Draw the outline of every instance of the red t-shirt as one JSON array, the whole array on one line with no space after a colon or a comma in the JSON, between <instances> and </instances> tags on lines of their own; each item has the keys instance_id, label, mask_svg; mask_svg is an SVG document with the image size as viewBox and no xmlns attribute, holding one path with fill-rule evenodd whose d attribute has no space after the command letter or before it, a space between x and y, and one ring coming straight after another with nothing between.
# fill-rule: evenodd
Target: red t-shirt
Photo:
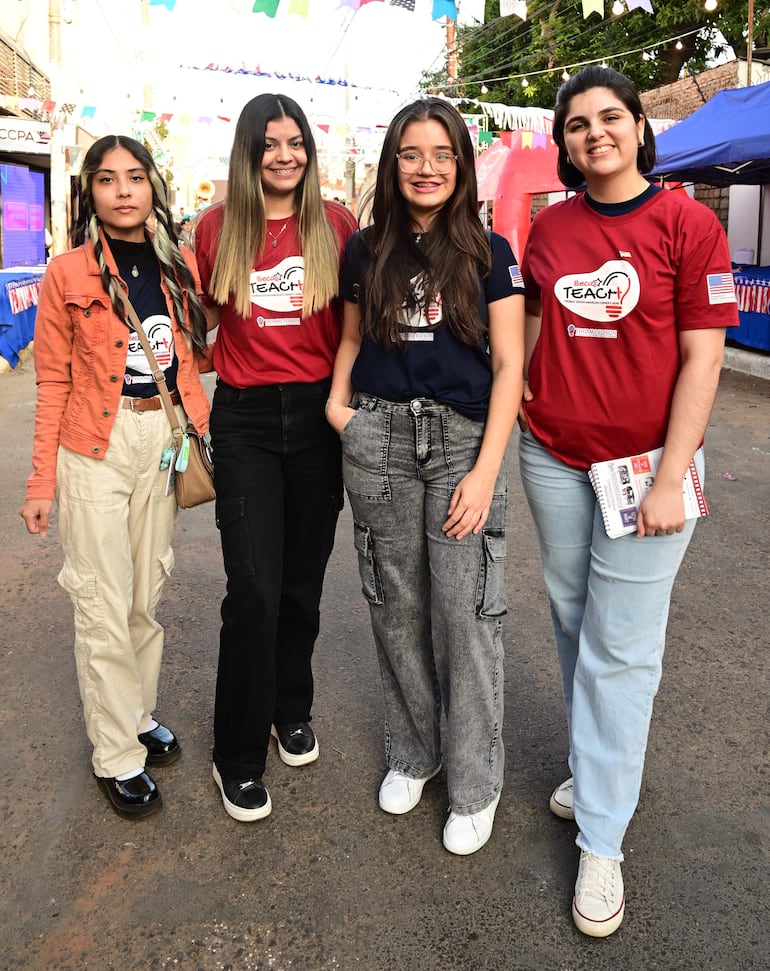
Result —
<instances>
[{"instance_id":1,"label":"red t-shirt","mask_svg":"<svg viewBox=\"0 0 770 971\"><path fill-rule=\"evenodd\" d=\"M233 309L232 300L222 307L213 360L215 370L225 383L238 388L285 383L310 383L330 377L341 332L341 299L337 298L320 311L307 318L301 318L304 265L297 228L297 217L293 216L287 220L267 220L269 229L263 254L255 262L251 273L252 313L249 318L242 317ZM195 230L195 251L204 291L208 292L215 261L224 212L223 205L208 208L200 218ZM357 228L356 220L344 206L330 202L325 204L327 218L340 242L340 267L347 240Z\"/></svg>"},{"instance_id":2,"label":"red t-shirt","mask_svg":"<svg viewBox=\"0 0 770 971\"><path fill-rule=\"evenodd\" d=\"M664 444L671 402L680 367L679 331L736 326L738 319L726 235L713 212L680 192L658 191L630 213L608 216L590 208L582 193L540 211L532 223L521 267L528 295L542 299L542 328L531 357L527 378L535 399L526 406L531 432L555 457L573 467L587 469L593 462L641 452Z\"/></svg>"}]
</instances>

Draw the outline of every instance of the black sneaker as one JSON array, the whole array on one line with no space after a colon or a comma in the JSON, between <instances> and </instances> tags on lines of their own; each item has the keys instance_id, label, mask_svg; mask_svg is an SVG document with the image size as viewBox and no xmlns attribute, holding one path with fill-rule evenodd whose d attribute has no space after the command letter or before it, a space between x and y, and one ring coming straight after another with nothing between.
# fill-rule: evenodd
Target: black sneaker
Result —
<instances>
[{"instance_id":1,"label":"black sneaker","mask_svg":"<svg viewBox=\"0 0 770 971\"><path fill-rule=\"evenodd\" d=\"M271 726L271 735L277 740L279 756L285 764L296 767L310 763L318 759L319 753L319 747L315 734L307 722L283 724Z\"/></svg>"},{"instance_id":2,"label":"black sneaker","mask_svg":"<svg viewBox=\"0 0 770 971\"><path fill-rule=\"evenodd\" d=\"M270 797L260 778L238 778L222 777L215 763L213 769L213 777L220 791L226 812L233 818L239 821L250 822L267 817L271 812L272 807Z\"/></svg>"}]
</instances>

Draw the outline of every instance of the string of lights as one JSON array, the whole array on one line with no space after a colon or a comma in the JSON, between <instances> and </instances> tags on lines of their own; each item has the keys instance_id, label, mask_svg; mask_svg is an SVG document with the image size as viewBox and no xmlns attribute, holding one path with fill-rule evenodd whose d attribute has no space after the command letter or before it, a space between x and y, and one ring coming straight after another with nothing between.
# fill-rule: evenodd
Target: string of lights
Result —
<instances>
[{"instance_id":1,"label":"string of lights","mask_svg":"<svg viewBox=\"0 0 770 971\"><path fill-rule=\"evenodd\" d=\"M559 74L565 80L577 69L592 64L601 64L607 67L611 61L626 58L640 54L651 60L650 52L671 44L681 49L683 39L701 32L702 26L675 35L640 46L612 54L605 54L601 57L552 66L547 68L522 71L494 77L478 74L464 76L460 79L448 79L445 83L432 85L440 90L453 89L458 83L463 86L478 85L482 95L488 92L487 84L493 84L519 80L524 88L529 85L529 78L548 75Z\"/></svg>"}]
</instances>

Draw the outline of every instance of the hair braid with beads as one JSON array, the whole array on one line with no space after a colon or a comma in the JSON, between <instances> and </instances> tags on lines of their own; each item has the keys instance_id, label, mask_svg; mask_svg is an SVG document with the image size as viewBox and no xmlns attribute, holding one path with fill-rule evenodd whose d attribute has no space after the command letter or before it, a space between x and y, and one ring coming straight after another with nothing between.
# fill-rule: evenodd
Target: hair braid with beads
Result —
<instances>
[{"instance_id":1,"label":"hair braid with beads","mask_svg":"<svg viewBox=\"0 0 770 971\"><path fill-rule=\"evenodd\" d=\"M123 148L130 152L147 174L152 190L154 232L150 235L153 248L172 300L175 320L185 335L189 337L196 354L205 352L207 326L205 313L195 291L194 278L176 242L172 217L168 208L165 185L149 151L138 141L123 135L104 136L93 144L85 155L80 174L77 218L72 231L72 245L81 245L87 238L92 242L104 289L116 314L127 323L125 310L117 282L111 273L104 252L103 236L99 234L100 223L95 210L92 189L92 181L95 174L101 167L104 156L110 149Z\"/></svg>"}]
</instances>

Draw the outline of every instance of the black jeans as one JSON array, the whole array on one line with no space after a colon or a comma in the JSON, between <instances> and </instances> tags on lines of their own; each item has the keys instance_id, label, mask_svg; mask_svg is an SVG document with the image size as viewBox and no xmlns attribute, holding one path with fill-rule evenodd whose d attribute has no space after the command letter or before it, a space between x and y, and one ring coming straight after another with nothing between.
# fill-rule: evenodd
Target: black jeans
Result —
<instances>
[{"instance_id":1,"label":"black jeans","mask_svg":"<svg viewBox=\"0 0 770 971\"><path fill-rule=\"evenodd\" d=\"M325 421L324 408L330 382L275 385L238 390L219 381L214 395L211 419L212 443L215 457L216 513L227 580L227 592L221 607L222 621L214 716L214 760L222 776L260 777L265 769L271 725L310 720L313 695L312 654L319 627L319 607L326 565L333 546L336 524L343 500L339 438Z\"/></svg>"}]
</instances>

